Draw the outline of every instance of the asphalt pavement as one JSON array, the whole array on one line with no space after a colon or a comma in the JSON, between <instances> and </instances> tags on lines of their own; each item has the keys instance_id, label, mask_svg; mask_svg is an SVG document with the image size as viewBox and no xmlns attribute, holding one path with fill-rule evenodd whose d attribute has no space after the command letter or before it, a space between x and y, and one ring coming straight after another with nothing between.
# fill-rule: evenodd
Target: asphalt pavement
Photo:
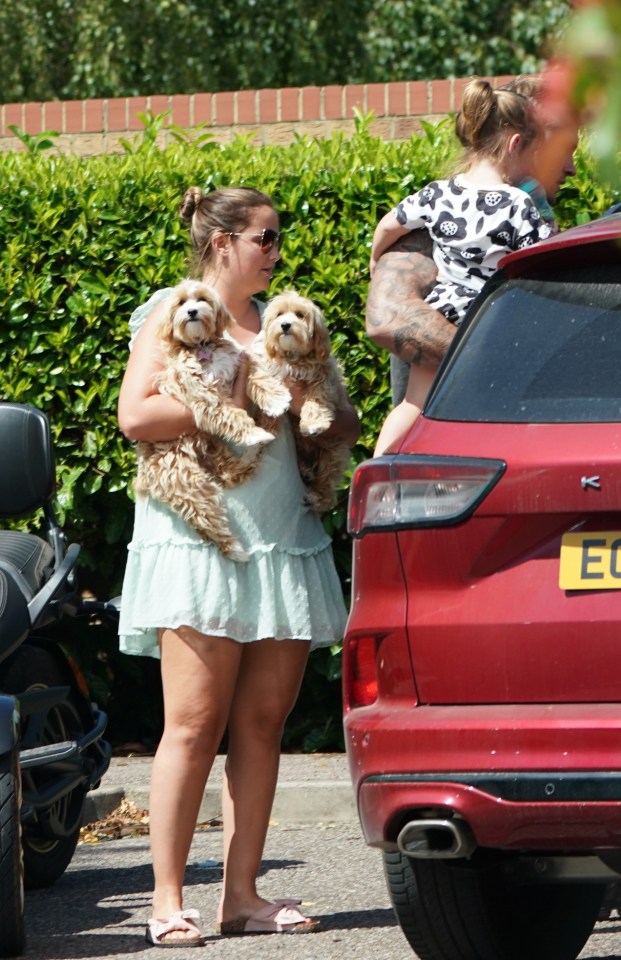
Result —
<instances>
[{"instance_id":1,"label":"asphalt pavement","mask_svg":"<svg viewBox=\"0 0 621 960\"><path fill-rule=\"evenodd\" d=\"M218 757L204 796L199 822L216 821L196 829L186 874L185 904L199 909L208 943L190 956L203 956L203 950L220 960L271 960L358 960L366 956L386 960L409 960L413 955L396 924L384 883L381 855L365 846L358 822L346 758L343 754L317 755L282 755L279 780L259 883L259 893L268 898L298 897L306 914L321 917L321 931L303 936L271 936L217 937L214 929L222 876L222 831L218 820L224 757ZM65 875L49 890L29 891L26 898L27 960L67 960L131 958L138 954L157 956L156 949L144 943L144 926L148 917L152 882L148 836L130 836L97 842L81 842ZM89 795L85 822L105 819L123 799L146 811L152 760L149 756L115 757L101 787ZM173 960L189 957L187 949L169 948L166 956Z\"/></svg>"},{"instance_id":2,"label":"asphalt pavement","mask_svg":"<svg viewBox=\"0 0 621 960\"><path fill-rule=\"evenodd\" d=\"M222 830L217 821L223 758L218 758L205 798L201 821L215 819L215 825L200 825L195 832L185 880L185 905L200 910L202 930L207 934L206 946L190 953L182 948L167 949L168 960L207 956L228 960L417 960L394 919L384 880L381 854L365 845L356 814L344 755L283 755L276 801L259 879L259 893L267 898L299 897L306 913L322 920L320 932L302 936L267 936L217 937L214 928L222 876ZM150 913L152 878L148 835L80 842L66 873L51 888L26 892L27 949L23 960L129 960L137 955L157 958L157 948L149 947L144 940L145 923ZM143 809L148 809L148 788L152 759L147 757L115 758L102 786L89 797L89 812L105 817L124 799ZM611 960L621 956L621 919L598 923L579 960Z\"/></svg>"}]
</instances>

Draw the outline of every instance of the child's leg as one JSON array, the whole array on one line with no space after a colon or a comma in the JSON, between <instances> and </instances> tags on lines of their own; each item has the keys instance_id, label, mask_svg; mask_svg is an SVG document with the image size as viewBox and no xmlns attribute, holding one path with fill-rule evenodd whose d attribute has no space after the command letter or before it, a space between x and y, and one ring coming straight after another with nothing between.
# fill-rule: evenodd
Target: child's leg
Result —
<instances>
[{"instance_id":1,"label":"child's leg","mask_svg":"<svg viewBox=\"0 0 621 960\"><path fill-rule=\"evenodd\" d=\"M374 453L374 457L381 456L387 448L402 438L413 425L419 415L437 369L436 367L410 367L408 382L404 400L391 411L381 429Z\"/></svg>"},{"instance_id":2,"label":"child's leg","mask_svg":"<svg viewBox=\"0 0 621 960\"><path fill-rule=\"evenodd\" d=\"M393 444L403 437L414 423L420 412L420 408L405 399L392 410L384 422L380 432L374 452L374 457L380 456Z\"/></svg>"}]
</instances>

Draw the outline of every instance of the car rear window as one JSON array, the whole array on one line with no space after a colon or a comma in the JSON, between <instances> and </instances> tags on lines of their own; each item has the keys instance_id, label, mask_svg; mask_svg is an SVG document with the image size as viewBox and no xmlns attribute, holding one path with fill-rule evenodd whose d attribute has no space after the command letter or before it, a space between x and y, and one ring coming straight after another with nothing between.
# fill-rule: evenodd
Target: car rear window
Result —
<instances>
[{"instance_id":1,"label":"car rear window","mask_svg":"<svg viewBox=\"0 0 621 960\"><path fill-rule=\"evenodd\" d=\"M507 280L490 289L490 293L477 301L424 413L431 418L451 421L557 423L621 421L621 269L619 264L604 264Z\"/></svg>"}]
</instances>

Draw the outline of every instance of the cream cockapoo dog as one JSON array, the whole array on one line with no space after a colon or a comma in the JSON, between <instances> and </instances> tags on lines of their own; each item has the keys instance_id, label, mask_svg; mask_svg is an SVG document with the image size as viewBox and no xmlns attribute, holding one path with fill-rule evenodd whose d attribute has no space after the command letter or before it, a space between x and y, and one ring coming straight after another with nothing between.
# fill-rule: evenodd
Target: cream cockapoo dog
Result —
<instances>
[{"instance_id":1,"label":"cream cockapoo dog","mask_svg":"<svg viewBox=\"0 0 621 960\"><path fill-rule=\"evenodd\" d=\"M256 355L270 374L282 381L288 378L303 382L306 394L295 435L300 472L308 490L307 504L320 513L329 510L336 504L337 488L349 463L350 450L343 442L323 436L333 422L337 410L343 405L347 398L343 374L332 352L330 339L321 310L311 301L291 289L274 297L268 304L264 313L262 332L255 343Z\"/></svg>"},{"instance_id":2,"label":"cream cockapoo dog","mask_svg":"<svg viewBox=\"0 0 621 960\"><path fill-rule=\"evenodd\" d=\"M240 483L254 472L261 448L275 436L257 424L245 410L230 401L240 361L240 348L225 332L232 322L231 316L216 292L204 283L185 281L175 288L169 300L168 309L159 329L164 365L155 380L159 392L173 396L192 411L198 430L170 441L140 442L137 447L138 471L135 486L137 492L150 495L175 511L206 540L214 543L230 559L244 561L249 558L231 531L222 495L222 488ZM288 408L291 397L281 379L269 374L257 359L251 357L248 381L248 396L268 418L279 418Z\"/></svg>"}]
</instances>

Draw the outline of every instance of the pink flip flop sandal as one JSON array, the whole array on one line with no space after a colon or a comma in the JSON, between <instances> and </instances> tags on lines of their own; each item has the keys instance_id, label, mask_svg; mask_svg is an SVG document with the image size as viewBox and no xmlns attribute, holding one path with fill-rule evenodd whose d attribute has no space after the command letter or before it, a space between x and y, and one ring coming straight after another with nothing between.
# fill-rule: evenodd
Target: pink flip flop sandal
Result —
<instances>
[{"instance_id":1,"label":"pink flip flop sandal","mask_svg":"<svg viewBox=\"0 0 621 960\"><path fill-rule=\"evenodd\" d=\"M163 948L178 948L203 946L205 942L205 937L201 935L195 921L201 919L198 910L190 909L172 914L167 920L152 918L148 920L145 935L146 942L152 946ZM161 939L171 932L185 932L197 934L190 938L170 938L166 940Z\"/></svg>"},{"instance_id":2,"label":"pink flip flop sandal","mask_svg":"<svg viewBox=\"0 0 621 960\"><path fill-rule=\"evenodd\" d=\"M315 932L320 926L320 921L305 917L298 908L300 900L285 899L262 907L249 917L239 918L223 922L217 925L217 932L223 935L287 934L299 934Z\"/></svg>"}]
</instances>

